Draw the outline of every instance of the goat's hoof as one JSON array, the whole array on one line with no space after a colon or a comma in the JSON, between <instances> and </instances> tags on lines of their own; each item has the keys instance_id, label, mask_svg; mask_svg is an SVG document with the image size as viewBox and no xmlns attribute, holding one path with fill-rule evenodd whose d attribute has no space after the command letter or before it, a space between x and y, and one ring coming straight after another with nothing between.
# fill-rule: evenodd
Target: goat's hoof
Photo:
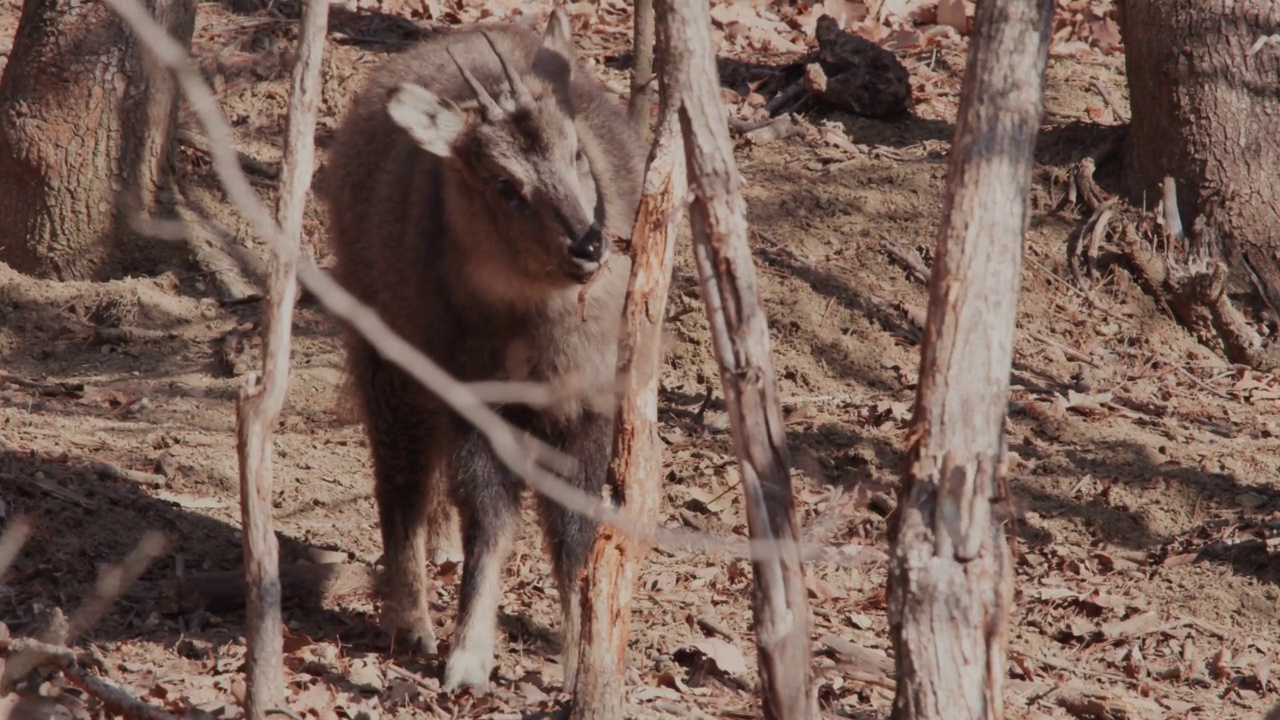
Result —
<instances>
[{"instance_id":1,"label":"goat's hoof","mask_svg":"<svg viewBox=\"0 0 1280 720\"><path fill-rule=\"evenodd\" d=\"M463 686L470 687L479 695L487 691L490 676L495 664L492 652L486 652L475 649L459 648L452 652L446 664L442 689L446 692L451 692Z\"/></svg>"},{"instance_id":2,"label":"goat's hoof","mask_svg":"<svg viewBox=\"0 0 1280 720\"><path fill-rule=\"evenodd\" d=\"M432 657L438 654L438 642L428 620L423 629L406 631L402 633L406 640L410 651L424 658Z\"/></svg>"},{"instance_id":3,"label":"goat's hoof","mask_svg":"<svg viewBox=\"0 0 1280 720\"><path fill-rule=\"evenodd\" d=\"M391 636L396 647L405 648L410 652L425 658L435 656L438 652L438 643L431 621L429 617L417 618L407 617L392 613L383 615L382 625Z\"/></svg>"}]
</instances>

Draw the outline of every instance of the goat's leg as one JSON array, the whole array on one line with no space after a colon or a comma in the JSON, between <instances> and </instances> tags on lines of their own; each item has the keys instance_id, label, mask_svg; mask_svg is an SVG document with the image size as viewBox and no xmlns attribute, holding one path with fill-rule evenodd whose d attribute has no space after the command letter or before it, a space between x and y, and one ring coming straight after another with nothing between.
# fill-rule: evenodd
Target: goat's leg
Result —
<instances>
[{"instance_id":1,"label":"goat's leg","mask_svg":"<svg viewBox=\"0 0 1280 720\"><path fill-rule=\"evenodd\" d=\"M437 651L437 642L428 606L427 544L431 513L437 511L445 490L436 479L441 458L433 451L444 439L430 436L424 417L425 410L409 380L399 370L377 356L371 348L363 348L364 357L357 359L359 391L364 405L366 427L374 466L375 490L382 536L384 573L380 580L381 624L398 641L407 642L412 651L433 656Z\"/></svg>"},{"instance_id":2,"label":"goat's leg","mask_svg":"<svg viewBox=\"0 0 1280 720\"><path fill-rule=\"evenodd\" d=\"M487 687L495 662L498 605L501 598L503 574L520 521L519 485L499 463L485 439L473 430L466 430L466 439L453 456L454 494L459 507L463 528L464 564L459 600L459 616L453 646L445 668L443 689L448 692L465 685L482 693Z\"/></svg>"},{"instance_id":3,"label":"goat's leg","mask_svg":"<svg viewBox=\"0 0 1280 720\"><path fill-rule=\"evenodd\" d=\"M595 523L580 514L569 511L550 499L538 496L546 542L551 552L562 605L562 645L565 691L573 693L580 652L582 615L581 594L581 577L595 539ZM589 496L599 498L606 481L612 446L612 422L609 418L588 412L574 428L552 431L548 441L579 461L578 472L568 480L584 490Z\"/></svg>"}]
</instances>

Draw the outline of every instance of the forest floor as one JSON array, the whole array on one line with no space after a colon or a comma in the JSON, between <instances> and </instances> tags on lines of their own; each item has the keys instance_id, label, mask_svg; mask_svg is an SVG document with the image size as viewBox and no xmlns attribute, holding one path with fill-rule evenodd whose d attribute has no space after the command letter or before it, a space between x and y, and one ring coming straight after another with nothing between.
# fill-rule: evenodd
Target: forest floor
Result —
<instances>
[{"instance_id":1,"label":"forest floor","mask_svg":"<svg viewBox=\"0 0 1280 720\"><path fill-rule=\"evenodd\" d=\"M1280 381L1228 363L1186 331L1114 265L1087 291L1074 287L1064 258L1083 221L1075 210L1056 210L1073 162L1122 136L1127 115L1125 80L1109 11L1065 2L1048 71L1045 120L1038 140L1008 425L1017 578L1005 696L1008 718L1255 718L1275 703L1269 669L1276 650L1277 567L1269 552L1280 511ZM108 678L136 696L178 712L193 706L213 717L240 717L243 615L232 580L190 588L192 576L241 567L234 405L245 365L235 346L258 315L257 304L223 305L206 277L188 270L97 285L33 281L0 267L0 514L32 516L38 530L0 587L0 617L15 636L35 634L58 607L70 614L90 598L103 565L121 562L148 529L165 532L170 547L87 634ZM887 531L915 387L926 284L895 258L913 256L927 268L939 219L966 42L922 20L916 27L861 24L911 71L915 107L902 118L876 121L801 106L802 136L737 147L795 467L796 497L805 528L837 551L808 567L820 707L830 717L885 718L892 701L892 659L885 603ZM339 397L343 361L335 323L317 304L305 300L297 310L291 391L276 433L276 513L283 562L298 573L337 561L344 573L316 603L288 603L288 705L299 717L543 717L561 707L557 598L534 522L528 522L506 578L497 680L488 696L439 693L440 664L395 650L378 629L366 575L380 554L366 441ZM659 548L643 566L633 619L627 706L634 717L755 717L757 713L748 562ZM664 523L725 535L746 534L735 460L686 237L671 297L661 399L666 473ZM239 149L269 167L278 165L297 8L286 2L238 15L221 4L201 3L194 51L237 129ZM434 22L421 7L334 6L319 135L321 161L335 124L370 69ZM759 103L742 78L766 77L806 48L813 17L745 2L715 3L727 107L746 118ZM617 90L627 86L629 8L609 0L572 5L580 50ZM254 250L262 249L226 205L201 151L183 146L183 191ZM455 612L457 565L437 567L436 618L447 647ZM95 706L56 679L43 689L63 717L82 717ZM545 16L545 3L486 3L486 13ZM19 7L8 1L0 18L0 50L6 54ZM308 215L308 240L326 260L321 210ZM453 3L451 21L477 19L481 11ZM275 184L266 172L255 181L264 198L274 198Z\"/></svg>"}]
</instances>

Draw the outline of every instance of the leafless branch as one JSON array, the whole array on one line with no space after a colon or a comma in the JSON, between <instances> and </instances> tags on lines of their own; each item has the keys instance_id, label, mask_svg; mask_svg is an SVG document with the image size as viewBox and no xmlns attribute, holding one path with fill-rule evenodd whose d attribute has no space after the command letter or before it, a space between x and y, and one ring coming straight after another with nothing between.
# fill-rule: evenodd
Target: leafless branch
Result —
<instances>
[{"instance_id":1,"label":"leafless branch","mask_svg":"<svg viewBox=\"0 0 1280 720\"><path fill-rule=\"evenodd\" d=\"M114 603L141 575L155 558L164 553L167 543L165 536L160 531L148 531L120 564L104 568L101 572L93 594L69 620L66 638L58 638L64 644L81 636L94 626Z\"/></svg>"},{"instance_id":2,"label":"leafless branch","mask_svg":"<svg viewBox=\"0 0 1280 720\"><path fill-rule=\"evenodd\" d=\"M304 6L297 58L293 71L283 161L283 177L276 218L279 228L273 247L267 306L264 314L263 377L260 385L251 373L239 395L237 432L240 469L243 543L247 596L246 715L252 720L264 720L270 709L283 704L283 636L278 546L272 521L272 432L287 394L294 306L297 298L297 267L300 254L303 216L314 165L314 133L321 92L321 70L328 19L328 0L310 0Z\"/></svg>"},{"instance_id":3,"label":"leafless branch","mask_svg":"<svg viewBox=\"0 0 1280 720\"><path fill-rule=\"evenodd\" d=\"M114 708L105 696L99 696L97 692L120 691L98 679L88 675L76 665L86 658L65 646L69 641L87 632L106 612L115 601L141 576L153 559L163 553L167 544L164 535L157 531L149 531L119 565L103 568L93 594L68 621L62 620L61 610L55 609L54 619L41 639L23 639L7 640L1 648L8 656L7 662L0 663L0 694L7 692L15 683L36 668L42 666L58 667L72 680ZM12 524L0 541L0 549L12 544L19 545L10 538L16 537ZM29 533L29 520L19 517L14 523L28 526L25 531ZM125 714L129 717L172 717L167 714L159 716ZM146 705L130 698L138 706Z\"/></svg>"}]
</instances>

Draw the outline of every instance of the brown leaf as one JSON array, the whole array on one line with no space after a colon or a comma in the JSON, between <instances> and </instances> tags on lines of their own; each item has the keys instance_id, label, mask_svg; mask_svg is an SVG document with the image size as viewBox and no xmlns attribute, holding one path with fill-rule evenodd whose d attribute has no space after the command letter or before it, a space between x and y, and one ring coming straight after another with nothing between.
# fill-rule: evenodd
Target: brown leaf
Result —
<instances>
[{"instance_id":1,"label":"brown leaf","mask_svg":"<svg viewBox=\"0 0 1280 720\"><path fill-rule=\"evenodd\" d=\"M964 0L939 0L937 7L937 20L939 24L950 26L962 34L966 34L967 22Z\"/></svg>"},{"instance_id":2,"label":"brown leaf","mask_svg":"<svg viewBox=\"0 0 1280 720\"><path fill-rule=\"evenodd\" d=\"M747 674L748 668L745 658L737 646L718 638L704 638L692 642L687 646L696 650L713 662L719 670L730 676L737 677L742 677Z\"/></svg>"}]
</instances>

